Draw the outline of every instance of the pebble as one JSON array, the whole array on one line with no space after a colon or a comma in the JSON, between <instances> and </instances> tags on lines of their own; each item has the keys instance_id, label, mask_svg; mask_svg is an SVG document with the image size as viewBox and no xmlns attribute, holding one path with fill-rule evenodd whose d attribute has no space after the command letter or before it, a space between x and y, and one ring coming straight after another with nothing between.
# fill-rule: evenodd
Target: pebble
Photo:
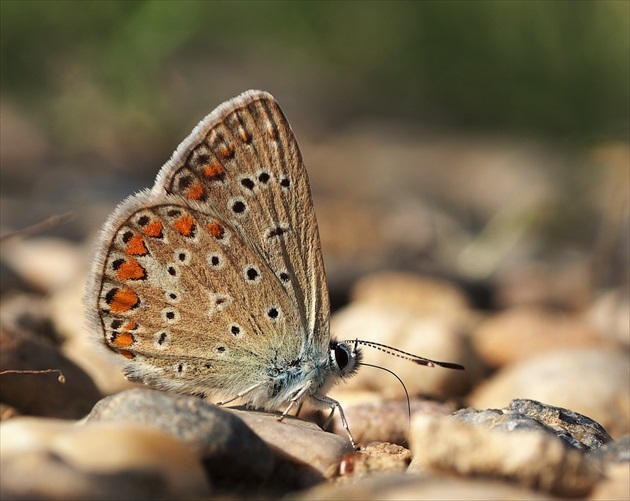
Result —
<instances>
[{"instance_id":1,"label":"pebble","mask_svg":"<svg viewBox=\"0 0 630 501\"><path fill-rule=\"evenodd\" d=\"M147 389L131 389L105 398L98 402L85 420L87 424L97 422L121 422L154 427L166 432L188 446L201 458L208 473L213 482L230 485L237 481L245 487L257 486L268 480L274 468L274 455L265 443L246 425L231 412L213 405L197 397L187 396Z\"/></svg>"},{"instance_id":2,"label":"pebble","mask_svg":"<svg viewBox=\"0 0 630 501\"><path fill-rule=\"evenodd\" d=\"M2 499L25 500L38 499L117 500L148 499L155 500L200 498L210 495L210 487L200 462L189 448L167 434L154 428L127 423L99 423L83 426L67 421L27 417L20 417L0 424L0 469L2 481L0 491Z\"/></svg>"},{"instance_id":3,"label":"pebble","mask_svg":"<svg viewBox=\"0 0 630 501\"><path fill-rule=\"evenodd\" d=\"M588 452L601 449L604 444L613 443L613 439L608 434L598 423L587 417L567 409L544 404L536 401L523 399L517 399L510 402L509 406L503 409L489 409L481 411L473 409L463 409L456 412L452 415L453 420L466 424L480 425L492 430L503 431L517 431L528 430L548 433L565 441L567 445Z\"/></svg>"},{"instance_id":4,"label":"pebble","mask_svg":"<svg viewBox=\"0 0 630 501\"><path fill-rule=\"evenodd\" d=\"M405 472L412 458L411 451L401 446L385 442L373 442L357 451L345 454L339 464L338 473L341 477L365 477L374 473L393 472Z\"/></svg>"},{"instance_id":5,"label":"pebble","mask_svg":"<svg viewBox=\"0 0 630 501\"><path fill-rule=\"evenodd\" d=\"M423 315L443 315L453 319L459 317L462 322L466 320L469 310L469 304L466 296L460 288L450 282L436 278L408 273L398 272L381 272L367 275L357 280L352 289L351 296L352 301L377 306L401 308Z\"/></svg>"},{"instance_id":6,"label":"pebble","mask_svg":"<svg viewBox=\"0 0 630 501\"><path fill-rule=\"evenodd\" d=\"M612 339L622 344L626 347L630 346L630 290L627 286L604 292L589 308L587 315L588 320L593 327L604 337L608 339Z\"/></svg>"},{"instance_id":7,"label":"pebble","mask_svg":"<svg viewBox=\"0 0 630 501\"><path fill-rule=\"evenodd\" d=\"M355 440L359 444L368 444L372 442L385 442L402 445L407 444L411 417L417 413L445 415L452 413L455 409L454 404L445 403L429 400L411 399L408 406L407 400L398 400L359 402L352 404L347 404L345 399L341 398L342 405ZM337 415L333 422L333 429L337 434L344 436L345 432Z\"/></svg>"},{"instance_id":8,"label":"pebble","mask_svg":"<svg viewBox=\"0 0 630 501\"><path fill-rule=\"evenodd\" d=\"M288 416L282 422L278 422L279 415L260 411L217 407L198 397L179 395L147 389L134 389L125 391L101 400L86 418L86 422L127 422L160 428L189 446L202 459L210 477L216 486L228 492L236 486L248 494L256 493L261 487L278 495L293 489L309 487L333 475L343 455L353 450L348 438L325 432L314 423Z\"/></svg>"},{"instance_id":9,"label":"pebble","mask_svg":"<svg viewBox=\"0 0 630 501\"><path fill-rule=\"evenodd\" d=\"M469 405L479 409L504 407L515 397L530 399L565 408L592 418L604 427L613 438L618 438L628 433L630 426L630 361L627 355L621 352L599 349L565 349L545 353L514 363L500 370L476 388L468 399Z\"/></svg>"},{"instance_id":10,"label":"pebble","mask_svg":"<svg viewBox=\"0 0 630 501\"><path fill-rule=\"evenodd\" d=\"M13 239L2 244L2 259L34 289L47 293L52 292L70 281L82 272L87 263L87 254L81 247L65 239L50 237L37 236L26 239Z\"/></svg>"},{"instance_id":11,"label":"pebble","mask_svg":"<svg viewBox=\"0 0 630 501\"><path fill-rule=\"evenodd\" d=\"M59 380L60 374L56 372L46 373L6 373L1 376L0 399L3 403L12 406L21 414L69 419L77 419L83 417L102 396L88 375L79 367L60 353L57 346L49 339L4 323L0 327L0 371L24 371L53 369L61 372L65 381L63 385Z\"/></svg>"},{"instance_id":12,"label":"pebble","mask_svg":"<svg viewBox=\"0 0 630 501\"><path fill-rule=\"evenodd\" d=\"M574 347L578 348L601 347L606 344L600 334L587 322L575 314L561 312L539 307L527 306L512 308L492 316L481 322L474 331L471 338L475 348L487 364L493 367L499 367L551 350Z\"/></svg>"},{"instance_id":13,"label":"pebble","mask_svg":"<svg viewBox=\"0 0 630 501\"><path fill-rule=\"evenodd\" d=\"M411 449L414 455L409 471L416 473L435 473L477 477L509 481L525 488L539 490L555 495L566 497L582 497L589 493L602 476L595 462L589 460L583 452L550 433L535 430L519 429L515 431L504 431L490 428L482 424L465 423L448 417L417 415L412 422L411 439Z\"/></svg>"},{"instance_id":14,"label":"pebble","mask_svg":"<svg viewBox=\"0 0 630 501\"><path fill-rule=\"evenodd\" d=\"M390 473L358 478L354 481L323 484L305 492L296 494L292 498L307 501L313 500L330 501L342 499L352 501L411 500L455 500L503 501L507 499L511 500L536 501L541 500L560 499L552 496L505 482L448 477L435 475L423 476L400 473Z\"/></svg>"},{"instance_id":15,"label":"pebble","mask_svg":"<svg viewBox=\"0 0 630 501\"><path fill-rule=\"evenodd\" d=\"M281 453L281 457L285 459L290 458L290 463L296 464L302 467L298 475L293 476L294 481L303 486L315 483L331 476L339 463L343 455L353 450L346 434L342 436L323 431L317 424L291 416L286 416L282 422L278 421L279 414L253 410L225 409L231 412L250 427L273 450ZM303 468L307 465L310 472Z\"/></svg>"}]
</instances>

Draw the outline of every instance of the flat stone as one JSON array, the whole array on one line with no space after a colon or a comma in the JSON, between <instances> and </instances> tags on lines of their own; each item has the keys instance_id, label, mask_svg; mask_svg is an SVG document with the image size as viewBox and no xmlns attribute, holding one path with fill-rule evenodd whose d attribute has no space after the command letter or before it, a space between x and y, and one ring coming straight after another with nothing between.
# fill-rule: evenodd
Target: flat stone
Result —
<instances>
[{"instance_id":1,"label":"flat stone","mask_svg":"<svg viewBox=\"0 0 630 501\"><path fill-rule=\"evenodd\" d=\"M480 323L474 331L471 337L474 347L488 365L495 367L501 367L516 361L554 350L568 348L600 348L607 343L602 337L587 321L576 314L556 311L539 307L527 306L512 308L491 316ZM528 342L522 342L525 338Z\"/></svg>"},{"instance_id":2,"label":"flat stone","mask_svg":"<svg viewBox=\"0 0 630 501\"><path fill-rule=\"evenodd\" d=\"M550 433L542 433L538 430L501 431L477 424L466 424L449 417L417 415L412 422L411 447L414 457L409 468L409 472L431 474L435 473L478 477L512 482L525 488L541 490L562 497L582 497L588 494L601 478L601 473L595 462L589 460L583 452L567 445L564 441Z\"/></svg>"},{"instance_id":3,"label":"flat stone","mask_svg":"<svg viewBox=\"0 0 630 501\"><path fill-rule=\"evenodd\" d=\"M411 399L408 406L406 400L396 400L382 401L374 400L369 402L347 403L345 399L340 398L353 436L357 444L368 444L372 442L388 442L393 444L408 445L408 438L411 420L412 416L418 413L426 413L444 415L450 415L455 409L454 405L429 400ZM333 423L333 430L341 436L346 435L340 420L336 414Z\"/></svg>"},{"instance_id":4,"label":"flat stone","mask_svg":"<svg viewBox=\"0 0 630 501\"><path fill-rule=\"evenodd\" d=\"M200 462L190 449L166 433L151 427L125 423L97 423L85 426L78 425L74 422L36 418L16 418L0 424L0 471L2 479L0 493L3 499L25 500L38 499L84 499L88 500L133 499L163 500L170 499L195 499L210 495L209 485Z\"/></svg>"},{"instance_id":5,"label":"flat stone","mask_svg":"<svg viewBox=\"0 0 630 501\"><path fill-rule=\"evenodd\" d=\"M393 472L402 472L406 471L411 461L412 457L411 451L401 446L385 442L372 442L359 450L346 454L339 465L339 476L344 477L365 477L376 473Z\"/></svg>"},{"instance_id":6,"label":"flat stone","mask_svg":"<svg viewBox=\"0 0 630 501\"><path fill-rule=\"evenodd\" d=\"M291 499L329 501L341 499L351 501L412 500L469 500L490 501L519 500L530 501L558 499L550 495L504 482L490 480L457 478L442 476L427 476L421 477L416 475L400 473L389 473L354 479L350 481L324 484L302 493L296 493Z\"/></svg>"},{"instance_id":7,"label":"flat stone","mask_svg":"<svg viewBox=\"0 0 630 501\"><path fill-rule=\"evenodd\" d=\"M627 434L630 427L630 358L622 351L599 349L563 349L542 354L505 367L477 387L468 399L469 404L477 409L494 408L504 408L515 397L543 402L547 404L572 410L595 420L614 438Z\"/></svg>"},{"instance_id":8,"label":"flat stone","mask_svg":"<svg viewBox=\"0 0 630 501\"><path fill-rule=\"evenodd\" d=\"M240 483L247 486L258 485L268 479L275 467L273 454L263 440L232 412L215 406L199 398L147 389L132 389L105 398L96 404L91 412L86 418L86 423L116 421L156 427L175 437L188 446L201 458L211 478L216 482L229 485Z\"/></svg>"},{"instance_id":9,"label":"flat stone","mask_svg":"<svg viewBox=\"0 0 630 501\"><path fill-rule=\"evenodd\" d=\"M604 501L617 500L624 501L630 499L630 462L625 462L614 465L607 469L605 478L595 487L588 498L591 501Z\"/></svg>"},{"instance_id":10,"label":"flat stone","mask_svg":"<svg viewBox=\"0 0 630 501\"><path fill-rule=\"evenodd\" d=\"M587 417L568 409L552 406L531 400L521 399L511 401L508 407L500 410L494 409L480 410L470 409L463 409L454 413L452 417L456 421L468 424L480 425L492 430L503 431L517 431L528 430L548 433L561 439L569 446L588 452L595 450L608 443L613 441L606 431L598 423Z\"/></svg>"},{"instance_id":11,"label":"flat stone","mask_svg":"<svg viewBox=\"0 0 630 501\"><path fill-rule=\"evenodd\" d=\"M281 483L298 488L308 487L320 482L334 475L343 456L353 450L348 438L324 431L314 423L290 416L286 417L282 422L278 421L279 414L253 410L227 409L249 426L277 454L277 460L282 466L277 466L272 476L275 483Z\"/></svg>"},{"instance_id":12,"label":"flat stone","mask_svg":"<svg viewBox=\"0 0 630 501\"><path fill-rule=\"evenodd\" d=\"M16 409L20 414L68 419L82 418L102 396L89 376L79 367L61 354L57 346L50 339L4 324L0 328L0 371L16 371L3 374L0 389L0 401ZM60 371L66 381L62 384L59 380L60 372L38 373L30 373L26 371L54 369Z\"/></svg>"}]
</instances>

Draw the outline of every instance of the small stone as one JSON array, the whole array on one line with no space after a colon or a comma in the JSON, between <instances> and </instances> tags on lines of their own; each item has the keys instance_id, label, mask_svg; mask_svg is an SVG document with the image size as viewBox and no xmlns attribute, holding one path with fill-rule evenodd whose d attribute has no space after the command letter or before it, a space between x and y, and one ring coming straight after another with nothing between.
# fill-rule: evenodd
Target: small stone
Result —
<instances>
[{"instance_id":1,"label":"small stone","mask_svg":"<svg viewBox=\"0 0 630 501\"><path fill-rule=\"evenodd\" d=\"M52 292L70 281L82 272L86 257L85 252L78 246L60 238L44 237L39 236L26 239L14 239L2 244L2 259L32 287L43 292Z\"/></svg>"},{"instance_id":2,"label":"small stone","mask_svg":"<svg viewBox=\"0 0 630 501\"><path fill-rule=\"evenodd\" d=\"M515 482L525 488L538 489L556 495L570 497L584 497L602 477L595 463L591 461L579 450L570 446L552 434L526 430L508 431L493 430L485 426L462 423L447 417L417 415L412 422L411 447L414 457L408 471L416 473L463 475Z\"/></svg>"},{"instance_id":3,"label":"small stone","mask_svg":"<svg viewBox=\"0 0 630 501\"><path fill-rule=\"evenodd\" d=\"M354 438L357 444L367 444L371 442L387 442L404 446L407 442L411 419L416 413L446 415L454 411L454 405L428 400L412 399L408 404L407 400L374 401L351 404L347 404L344 399L340 398L343 407ZM333 423L335 432L342 436L346 435L342 425L339 418L336 414Z\"/></svg>"},{"instance_id":4,"label":"small stone","mask_svg":"<svg viewBox=\"0 0 630 501\"><path fill-rule=\"evenodd\" d=\"M623 344L625 346L630 346L630 290L626 287L611 290L600 296L592 305L588 312L588 320L595 330L602 336L607 339L611 339Z\"/></svg>"},{"instance_id":5,"label":"small stone","mask_svg":"<svg viewBox=\"0 0 630 501\"><path fill-rule=\"evenodd\" d=\"M466 479L434 475L421 477L417 475L398 473L390 473L363 477L359 477L350 481L324 484L302 493L295 493L291 498L302 500L319 500L323 501L336 500L378 501L385 500L456 500L466 501L470 500L491 501L517 500L532 501L557 499L546 493L540 493L533 490L502 482L490 480Z\"/></svg>"},{"instance_id":6,"label":"small stone","mask_svg":"<svg viewBox=\"0 0 630 501\"><path fill-rule=\"evenodd\" d=\"M81 499L92 500L115 499L153 499L158 500L205 497L209 495L209 486L200 462L188 448L167 434L154 428L125 423L99 423L86 426L77 425L73 422L34 418L17 418L0 424L0 469L2 480L0 491L2 499L28 500L33 499Z\"/></svg>"},{"instance_id":7,"label":"small stone","mask_svg":"<svg viewBox=\"0 0 630 501\"><path fill-rule=\"evenodd\" d=\"M601 425L585 416L567 409L551 406L532 400L519 399L511 401L508 407L500 410L496 409L490 409L479 411L471 408L459 410L453 414L452 418L460 423L482 426L488 429L500 431L520 431L527 430L548 433L563 440L568 446L588 452L598 449L605 444L613 441Z\"/></svg>"},{"instance_id":8,"label":"small stone","mask_svg":"<svg viewBox=\"0 0 630 501\"><path fill-rule=\"evenodd\" d=\"M444 315L453 318L460 316L463 321L467 318L469 307L467 297L457 286L445 280L407 273L393 272L381 272L364 276L355 283L352 292L352 302L363 303L379 306L401 308L423 315Z\"/></svg>"},{"instance_id":9,"label":"small stone","mask_svg":"<svg viewBox=\"0 0 630 501\"><path fill-rule=\"evenodd\" d=\"M227 409L243 421L276 452L281 452L284 458L291 458L291 462L306 465L315 471L308 475L306 471L296 471L291 480L292 485L309 486L322 480L331 474L331 469L337 466L343 455L353 450L348 438L326 432L314 423L290 416L286 416L282 422L278 422L279 415L261 411L234 409Z\"/></svg>"},{"instance_id":10,"label":"small stone","mask_svg":"<svg viewBox=\"0 0 630 501\"><path fill-rule=\"evenodd\" d=\"M343 477L364 477L376 473L391 472L403 472L407 469L412 458L411 451L401 446L385 442L373 442L358 450L344 455L339 465L339 475Z\"/></svg>"},{"instance_id":11,"label":"small stone","mask_svg":"<svg viewBox=\"0 0 630 501\"><path fill-rule=\"evenodd\" d=\"M71 419L84 417L101 396L91 379L82 369L60 354L56 345L48 339L23 330L14 329L4 323L0 328L0 371L15 371L1 375L0 399L3 403L13 407L22 414ZM60 371L66 381L62 384L59 380L60 372L40 373L31 373L27 371L50 370Z\"/></svg>"},{"instance_id":12,"label":"small stone","mask_svg":"<svg viewBox=\"0 0 630 501\"><path fill-rule=\"evenodd\" d=\"M511 402L507 409L502 410L505 414L516 416L526 416L537 421L571 445L586 452L595 450L613 441L611 437L601 425L588 417L568 409L553 406L532 400L516 399Z\"/></svg>"},{"instance_id":13,"label":"small stone","mask_svg":"<svg viewBox=\"0 0 630 501\"><path fill-rule=\"evenodd\" d=\"M210 476L215 482L232 486L236 481L246 487L258 485L269 478L274 468L274 456L265 443L246 425L231 412L208 403L200 398L146 389L132 389L105 398L96 404L91 412L86 418L86 423L116 421L156 427L175 437L188 446L201 458Z\"/></svg>"},{"instance_id":14,"label":"small stone","mask_svg":"<svg viewBox=\"0 0 630 501\"><path fill-rule=\"evenodd\" d=\"M597 484L587 499L590 501L606 501L615 500L624 501L630 499L630 462L626 462L613 465L608 468L606 472L605 477L602 481Z\"/></svg>"},{"instance_id":15,"label":"small stone","mask_svg":"<svg viewBox=\"0 0 630 501\"><path fill-rule=\"evenodd\" d=\"M508 366L500 370L482 384L469 396L468 401L471 406L477 408L503 408L515 397L534 400L575 411L597 421L613 438L623 436L630 427L630 361L627 354L608 350L567 349L544 353Z\"/></svg>"},{"instance_id":16,"label":"small stone","mask_svg":"<svg viewBox=\"0 0 630 501\"><path fill-rule=\"evenodd\" d=\"M603 343L602 338L588 323L573 314L554 311L542 308L529 306L515 308L496 314L481 322L475 330L472 336L473 344L477 351L490 366L500 367L521 359L559 348L576 347L601 347ZM522 342L525 338L528 342Z\"/></svg>"}]
</instances>

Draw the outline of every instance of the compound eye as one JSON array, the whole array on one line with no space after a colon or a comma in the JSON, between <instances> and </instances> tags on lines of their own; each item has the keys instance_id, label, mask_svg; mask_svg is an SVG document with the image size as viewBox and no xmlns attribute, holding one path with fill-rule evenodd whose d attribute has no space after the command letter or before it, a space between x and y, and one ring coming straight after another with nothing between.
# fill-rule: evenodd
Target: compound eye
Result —
<instances>
[{"instance_id":1,"label":"compound eye","mask_svg":"<svg viewBox=\"0 0 630 501\"><path fill-rule=\"evenodd\" d=\"M334 349L334 354L335 360L340 370L344 370L347 366L349 361L349 355L346 346L342 345L337 345Z\"/></svg>"}]
</instances>

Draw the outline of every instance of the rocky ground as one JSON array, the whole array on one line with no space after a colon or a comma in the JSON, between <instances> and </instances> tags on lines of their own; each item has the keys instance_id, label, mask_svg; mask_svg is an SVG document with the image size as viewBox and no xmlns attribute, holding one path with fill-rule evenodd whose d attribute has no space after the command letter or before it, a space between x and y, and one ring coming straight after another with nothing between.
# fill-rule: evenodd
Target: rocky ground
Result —
<instances>
[{"instance_id":1,"label":"rocky ground","mask_svg":"<svg viewBox=\"0 0 630 501\"><path fill-rule=\"evenodd\" d=\"M348 384L335 388L330 395L342 403L359 450L352 449L338 420L329 432L319 428L326 416L305 407L300 417L278 422L276 415L242 408L219 408L198 398L164 393L132 385L97 352L86 332L81 298L91 253L88 235L79 241L40 233L2 241L0 361L0 442L2 499L253 499L534 499L577 498L592 500L630 499L630 300L627 285L627 261L614 265L615 252L605 252L608 243L626 253L627 230L608 209L605 183L589 195L613 238L539 258L541 236L516 221L531 220L534 209L559 196L558 187L544 183L545 160L514 150L485 150L479 145L413 146L374 139L365 131L341 138L327 150L311 146L308 164L324 166L315 176L311 171L333 304L332 333L339 339L364 338L437 360L462 363L466 371L422 367L365 347L365 361L395 371L410 395L409 407L400 381L385 372L366 366ZM410 188L416 184L472 210L485 224L474 232L446 210L426 203ZM14 230L30 197L13 195L3 201ZM95 230L106 216L94 203L79 224ZM340 187L353 185L353 197L346 196ZM622 149L620 166L627 165L627 150ZM427 164L429 173L407 167ZM475 171L456 167L477 164ZM47 368L60 372L30 373Z\"/></svg>"}]
</instances>

